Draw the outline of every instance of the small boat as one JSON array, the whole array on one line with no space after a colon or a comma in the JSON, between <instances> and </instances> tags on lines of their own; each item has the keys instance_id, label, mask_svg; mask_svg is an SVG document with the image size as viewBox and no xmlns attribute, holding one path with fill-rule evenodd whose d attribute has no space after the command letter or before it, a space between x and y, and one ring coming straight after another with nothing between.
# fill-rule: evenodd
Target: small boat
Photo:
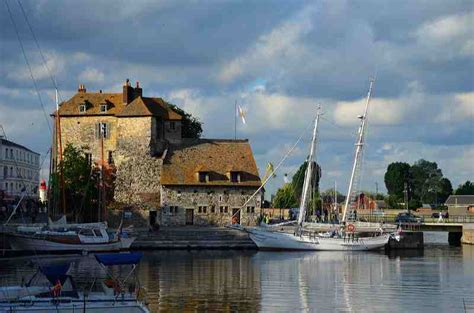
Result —
<instances>
[{"instance_id":1,"label":"small boat","mask_svg":"<svg viewBox=\"0 0 474 313\"><path fill-rule=\"evenodd\" d=\"M93 252L116 251L129 249L136 237L129 237L126 232L108 233L106 223L90 223L88 224L52 224L42 227L33 227L21 226L11 231L4 231L3 234L8 241L11 248L15 251L35 251L39 252L43 251L54 252Z\"/></svg>"},{"instance_id":2,"label":"small boat","mask_svg":"<svg viewBox=\"0 0 474 313\"><path fill-rule=\"evenodd\" d=\"M0 298L0 312L75 312L84 312L145 313L150 312L145 304L146 298L146 290L138 285L137 275L132 275L141 259L142 253L119 253L95 255L97 261L106 271L108 278L104 281L94 280L89 288L82 291L77 289L74 279L68 273L71 263L52 264L39 266L37 273L23 286L0 287L0 295L9 295ZM124 279L113 274L107 266L119 265L124 266L131 265L131 270L126 274ZM132 276L135 280L126 291L125 285Z\"/></svg>"}]
</instances>

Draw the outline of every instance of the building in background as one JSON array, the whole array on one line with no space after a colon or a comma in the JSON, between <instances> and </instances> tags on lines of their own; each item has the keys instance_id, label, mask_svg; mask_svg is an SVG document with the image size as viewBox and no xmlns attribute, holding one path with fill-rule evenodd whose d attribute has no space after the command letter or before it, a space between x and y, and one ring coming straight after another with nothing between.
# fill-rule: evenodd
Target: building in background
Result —
<instances>
[{"instance_id":1,"label":"building in background","mask_svg":"<svg viewBox=\"0 0 474 313\"><path fill-rule=\"evenodd\" d=\"M13 198L21 196L23 189L26 196L32 198L38 198L38 192L40 165L40 154L33 151L21 145L5 139L0 138L0 190L2 190L7 198Z\"/></svg>"},{"instance_id":2,"label":"building in background","mask_svg":"<svg viewBox=\"0 0 474 313\"><path fill-rule=\"evenodd\" d=\"M444 205L448 207L449 216L455 216L474 215L474 195L450 195L446 201Z\"/></svg>"}]
</instances>

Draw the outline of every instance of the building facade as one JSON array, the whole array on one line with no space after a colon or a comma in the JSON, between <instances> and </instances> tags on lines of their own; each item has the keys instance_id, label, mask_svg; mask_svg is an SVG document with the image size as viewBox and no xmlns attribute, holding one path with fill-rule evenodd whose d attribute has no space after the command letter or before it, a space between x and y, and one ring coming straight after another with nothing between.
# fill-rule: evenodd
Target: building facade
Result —
<instances>
[{"instance_id":1,"label":"building facade","mask_svg":"<svg viewBox=\"0 0 474 313\"><path fill-rule=\"evenodd\" d=\"M448 207L448 212L450 216L474 216L474 195L450 195L446 201L444 205Z\"/></svg>"},{"instance_id":2,"label":"building facade","mask_svg":"<svg viewBox=\"0 0 474 313\"><path fill-rule=\"evenodd\" d=\"M115 201L121 204L144 208L157 212L157 222L166 225L184 225L188 224L209 225L222 225L240 221L246 224L254 224L259 213L262 198L260 194L249 202L239 214L233 214L261 184L255 161L248 140L191 139L182 137L182 117L167 102L160 98L144 97L138 82L135 88L131 87L128 79L123 86L122 93L87 92L85 86L81 84L75 96L59 105L59 117L61 145L63 149L69 144L82 148L92 163L114 166L116 172L114 196Z\"/></svg>"},{"instance_id":3,"label":"building facade","mask_svg":"<svg viewBox=\"0 0 474 313\"><path fill-rule=\"evenodd\" d=\"M5 194L7 198L14 198L22 195L22 189L25 193L25 196L34 198L38 196L39 177L40 167L40 154L33 151L21 145L5 139L0 138L0 189Z\"/></svg>"}]
</instances>

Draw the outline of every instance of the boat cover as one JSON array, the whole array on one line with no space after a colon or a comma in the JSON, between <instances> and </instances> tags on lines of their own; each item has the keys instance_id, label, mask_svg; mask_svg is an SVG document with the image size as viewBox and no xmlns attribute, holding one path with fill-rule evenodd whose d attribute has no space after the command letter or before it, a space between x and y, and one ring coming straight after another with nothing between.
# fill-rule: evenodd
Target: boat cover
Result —
<instances>
[{"instance_id":1,"label":"boat cover","mask_svg":"<svg viewBox=\"0 0 474 313\"><path fill-rule=\"evenodd\" d=\"M143 253L139 252L134 252L130 253L115 253L99 254L95 254L95 256L98 262L106 266L115 265L134 264L138 264L140 261L143 255Z\"/></svg>"},{"instance_id":2,"label":"boat cover","mask_svg":"<svg viewBox=\"0 0 474 313\"><path fill-rule=\"evenodd\" d=\"M64 264L44 265L40 266L40 270L43 274L48 280L52 285L56 284L58 280L63 284L67 277L67 273L70 267L70 263L62 263Z\"/></svg>"}]
</instances>

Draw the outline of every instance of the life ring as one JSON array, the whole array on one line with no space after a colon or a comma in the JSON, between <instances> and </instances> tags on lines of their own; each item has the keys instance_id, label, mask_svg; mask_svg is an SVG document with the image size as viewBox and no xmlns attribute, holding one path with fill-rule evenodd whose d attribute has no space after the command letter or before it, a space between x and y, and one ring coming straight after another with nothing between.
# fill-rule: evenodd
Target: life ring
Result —
<instances>
[{"instance_id":1,"label":"life ring","mask_svg":"<svg viewBox=\"0 0 474 313\"><path fill-rule=\"evenodd\" d=\"M354 232L355 230L355 226L352 224L348 224L347 229L348 232Z\"/></svg>"}]
</instances>

